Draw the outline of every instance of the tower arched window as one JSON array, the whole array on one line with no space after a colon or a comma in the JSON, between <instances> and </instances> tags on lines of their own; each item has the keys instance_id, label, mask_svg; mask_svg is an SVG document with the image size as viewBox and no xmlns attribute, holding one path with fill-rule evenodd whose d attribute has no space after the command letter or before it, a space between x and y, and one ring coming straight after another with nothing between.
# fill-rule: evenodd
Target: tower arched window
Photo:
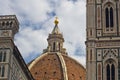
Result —
<instances>
[{"instance_id":1,"label":"tower arched window","mask_svg":"<svg viewBox=\"0 0 120 80\"><path fill-rule=\"evenodd\" d=\"M115 80L115 68L114 64L107 64L106 68L106 72L107 80Z\"/></svg>"},{"instance_id":2,"label":"tower arched window","mask_svg":"<svg viewBox=\"0 0 120 80\"><path fill-rule=\"evenodd\" d=\"M59 44L59 52L60 50L60 42Z\"/></svg>"},{"instance_id":3,"label":"tower arched window","mask_svg":"<svg viewBox=\"0 0 120 80\"><path fill-rule=\"evenodd\" d=\"M115 80L115 67L112 63L111 70L111 72L112 80Z\"/></svg>"},{"instance_id":4,"label":"tower arched window","mask_svg":"<svg viewBox=\"0 0 120 80\"><path fill-rule=\"evenodd\" d=\"M107 80L110 80L110 65L108 63L106 67L107 76Z\"/></svg>"},{"instance_id":5,"label":"tower arched window","mask_svg":"<svg viewBox=\"0 0 120 80\"><path fill-rule=\"evenodd\" d=\"M113 8L111 6L110 11L110 27L113 27Z\"/></svg>"},{"instance_id":6,"label":"tower arched window","mask_svg":"<svg viewBox=\"0 0 120 80\"><path fill-rule=\"evenodd\" d=\"M113 16L114 12L113 14L113 8L111 7L107 7L105 10L106 22L106 28L112 27L111 28L114 26L114 20Z\"/></svg>"},{"instance_id":7,"label":"tower arched window","mask_svg":"<svg viewBox=\"0 0 120 80\"><path fill-rule=\"evenodd\" d=\"M53 51L55 51L56 43L54 41L53 46Z\"/></svg>"},{"instance_id":8,"label":"tower arched window","mask_svg":"<svg viewBox=\"0 0 120 80\"><path fill-rule=\"evenodd\" d=\"M106 28L110 27L109 26L109 12L107 7L105 11L106 15Z\"/></svg>"}]
</instances>

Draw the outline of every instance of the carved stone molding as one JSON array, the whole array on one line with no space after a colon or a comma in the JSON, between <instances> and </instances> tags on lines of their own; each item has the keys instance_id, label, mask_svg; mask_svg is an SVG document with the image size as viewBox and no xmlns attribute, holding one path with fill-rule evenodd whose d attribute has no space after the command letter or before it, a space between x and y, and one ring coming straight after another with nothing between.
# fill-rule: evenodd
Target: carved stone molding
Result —
<instances>
[{"instance_id":1,"label":"carved stone molding","mask_svg":"<svg viewBox=\"0 0 120 80\"><path fill-rule=\"evenodd\" d=\"M108 47L119 47L120 46L120 42L97 42L96 45L97 48L101 48Z\"/></svg>"}]
</instances>

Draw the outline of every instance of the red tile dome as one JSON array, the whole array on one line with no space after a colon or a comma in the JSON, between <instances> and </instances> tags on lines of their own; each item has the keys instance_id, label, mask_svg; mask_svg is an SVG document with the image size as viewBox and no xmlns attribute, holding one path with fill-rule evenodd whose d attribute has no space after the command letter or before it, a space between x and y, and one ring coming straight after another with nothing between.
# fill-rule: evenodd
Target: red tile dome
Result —
<instances>
[{"instance_id":1,"label":"red tile dome","mask_svg":"<svg viewBox=\"0 0 120 80\"><path fill-rule=\"evenodd\" d=\"M70 57L67 55L55 52L51 52L49 53L45 53L40 56L33 61L29 64L29 68L35 80L85 80L86 71L84 67L75 60Z\"/></svg>"}]
</instances>

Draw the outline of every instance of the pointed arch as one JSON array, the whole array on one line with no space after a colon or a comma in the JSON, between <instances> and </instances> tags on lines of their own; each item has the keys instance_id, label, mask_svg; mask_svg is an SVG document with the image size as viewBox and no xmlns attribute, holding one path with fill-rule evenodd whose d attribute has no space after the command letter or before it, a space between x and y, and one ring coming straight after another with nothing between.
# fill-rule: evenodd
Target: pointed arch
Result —
<instances>
[{"instance_id":1,"label":"pointed arch","mask_svg":"<svg viewBox=\"0 0 120 80\"><path fill-rule=\"evenodd\" d=\"M116 8L115 3L111 2L106 2L103 6L103 8L104 12L103 10L104 16L103 20L104 19L103 21L105 22L103 22L104 24L104 28L105 32L110 32L108 31L112 32L110 31L115 31L116 29L117 28L115 22L116 24L116 15L115 17L116 13L116 9L114 8Z\"/></svg>"},{"instance_id":2,"label":"pointed arch","mask_svg":"<svg viewBox=\"0 0 120 80\"><path fill-rule=\"evenodd\" d=\"M106 7L105 11L106 21L106 28L111 27L115 26L114 25L114 23L113 20L114 22L113 18L114 20L113 15L113 8L111 7Z\"/></svg>"},{"instance_id":3,"label":"pointed arch","mask_svg":"<svg viewBox=\"0 0 120 80\"><path fill-rule=\"evenodd\" d=\"M115 80L116 73L117 73L115 68L116 64L115 60L111 59L108 59L105 63L106 68L105 72L106 70L105 74L106 72L106 80Z\"/></svg>"}]
</instances>

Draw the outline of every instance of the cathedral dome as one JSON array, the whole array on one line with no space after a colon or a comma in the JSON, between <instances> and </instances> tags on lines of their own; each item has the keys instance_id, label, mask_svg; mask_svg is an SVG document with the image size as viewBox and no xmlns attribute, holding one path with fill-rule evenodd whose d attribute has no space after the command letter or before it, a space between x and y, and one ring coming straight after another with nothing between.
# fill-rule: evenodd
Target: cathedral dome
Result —
<instances>
[{"instance_id":1,"label":"cathedral dome","mask_svg":"<svg viewBox=\"0 0 120 80\"><path fill-rule=\"evenodd\" d=\"M43 50L43 54L32 61L30 62L28 66L30 71L32 74L35 80L85 80L86 76L85 77L86 73L86 69L78 62L72 58L68 56L67 52L66 54L66 50L67 49L63 48L63 45L64 39L58 27L58 21L55 21L55 26L53 30L49 35L47 41L48 39L48 45L47 49Z\"/></svg>"},{"instance_id":2,"label":"cathedral dome","mask_svg":"<svg viewBox=\"0 0 120 80\"><path fill-rule=\"evenodd\" d=\"M29 64L29 68L32 74L35 79L36 80L85 80L85 76L86 72L85 68L75 60L68 56L68 55L57 52L49 53L50 52L46 53L45 53L40 56L33 61Z\"/></svg>"}]
</instances>

